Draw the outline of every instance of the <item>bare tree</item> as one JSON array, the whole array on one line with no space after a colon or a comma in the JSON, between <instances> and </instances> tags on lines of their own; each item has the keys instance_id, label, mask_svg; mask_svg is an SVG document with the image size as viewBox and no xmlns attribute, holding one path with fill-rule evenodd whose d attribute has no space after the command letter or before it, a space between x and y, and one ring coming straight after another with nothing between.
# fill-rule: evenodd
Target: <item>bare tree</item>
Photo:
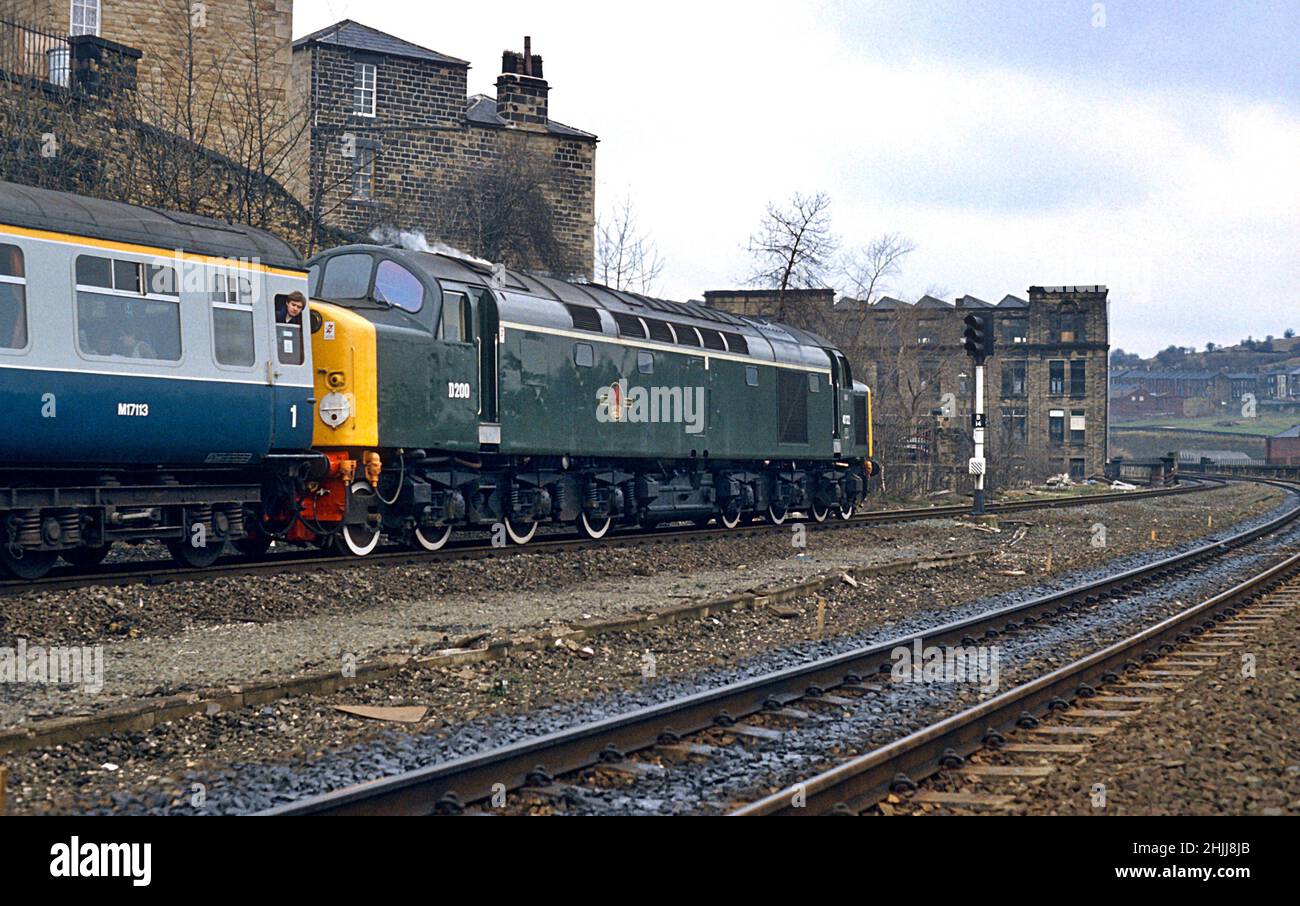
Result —
<instances>
[{"instance_id":1,"label":"bare tree","mask_svg":"<svg viewBox=\"0 0 1300 906\"><path fill-rule=\"evenodd\" d=\"M831 230L830 197L822 191L810 196L795 193L786 207L769 202L757 232L749 238L748 250L753 259L753 269L748 281L753 286L775 290L777 294L777 317L785 318L785 296L788 290L823 287L840 241Z\"/></svg>"},{"instance_id":2,"label":"bare tree","mask_svg":"<svg viewBox=\"0 0 1300 906\"><path fill-rule=\"evenodd\" d=\"M860 248L852 249L844 254L841 264L845 281L845 293L863 305L874 305L884 294L892 290L891 282L899 277L903 260L916 249L915 243L898 233L885 233Z\"/></svg>"},{"instance_id":3,"label":"bare tree","mask_svg":"<svg viewBox=\"0 0 1300 906\"><path fill-rule=\"evenodd\" d=\"M608 217L600 217L597 222L597 241L595 263L595 274L598 280L605 285L618 290L629 290L645 294L651 292L664 267L664 262L654 242L640 229L630 194L616 203Z\"/></svg>"}]
</instances>

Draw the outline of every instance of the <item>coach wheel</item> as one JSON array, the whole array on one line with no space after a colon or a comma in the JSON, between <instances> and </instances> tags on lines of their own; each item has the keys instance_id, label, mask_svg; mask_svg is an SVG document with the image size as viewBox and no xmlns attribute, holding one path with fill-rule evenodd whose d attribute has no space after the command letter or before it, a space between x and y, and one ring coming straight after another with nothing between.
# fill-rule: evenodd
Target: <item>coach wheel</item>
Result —
<instances>
[{"instance_id":1,"label":"coach wheel","mask_svg":"<svg viewBox=\"0 0 1300 906\"><path fill-rule=\"evenodd\" d=\"M721 524L728 529L732 529L738 526L741 519L741 515L739 511L730 514L724 511L720 517Z\"/></svg>"},{"instance_id":2,"label":"coach wheel","mask_svg":"<svg viewBox=\"0 0 1300 906\"><path fill-rule=\"evenodd\" d=\"M427 529L418 526L414 532L414 546L419 549L432 552L439 550L444 547L452 535L453 525L449 523L440 527L431 527Z\"/></svg>"},{"instance_id":3,"label":"coach wheel","mask_svg":"<svg viewBox=\"0 0 1300 906\"><path fill-rule=\"evenodd\" d=\"M381 532L367 522L357 524L344 524L336 540L336 549L341 553L360 557L367 556L379 545ZM351 486L350 493L349 508L359 507L368 511L376 502L377 496L370 484L364 481L357 481Z\"/></svg>"},{"instance_id":4,"label":"coach wheel","mask_svg":"<svg viewBox=\"0 0 1300 906\"><path fill-rule=\"evenodd\" d=\"M776 507L769 505L767 511L767 515L768 519L772 524L779 525L783 524L787 517L788 511L784 506L780 507Z\"/></svg>"},{"instance_id":5,"label":"coach wheel","mask_svg":"<svg viewBox=\"0 0 1300 906\"><path fill-rule=\"evenodd\" d=\"M68 563L77 567L90 568L100 565L106 558L111 548L111 543L96 547L80 547L61 551L60 556Z\"/></svg>"},{"instance_id":6,"label":"coach wheel","mask_svg":"<svg viewBox=\"0 0 1300 906\"><path fill-rule=\"evenodd\" d=\"M838 514L840 518L847 521L854 517L856 510L855 505L851 503L847 504L844 504L837 507Z\"/></svg>"},{"instance_id":7,"label":"coach wheel","mask_svg":"<svg viewBox=\"0 0 1300 906\"><path fill-rule=\"evenodd\" d=\"M522 530L516 527L508 517L504 521L504 526L507 534L511 541L519 545L524 545L530 542L536 533L538 526L538 522L522 523Z\"/></svg>"},{"instance_id":8,"label":"coach wheel","mask_svg":"<svg viewBox=\"0 0 1300 906\"><path fill-rule=\"evenodd\" d=\"M19 550L17 556L6 543L0 542L0 572L6 571L19 579L36 580L46 575L58 560L59 554L53 551Z\"/></svg>"},{"instance_id":9,"label":"coach wheel","mask_svg":"<svg viewBox=\"0 0 1300 906\"><path fill-rule=\"evenodd\" d=\"M812 506L809 514L813 521L820 523L826 521L830 512L827 507L814 503Z\"/></svg>"},{"instance_id":10,"label":"coach wheel","mask_svg":"<svg viewBox=\"0 0 1300 906\"><path fill-rule=\"evenodd\" d=\"M234 546L240 553L250 557L260 557L267 552L273 540L271 536L262 531L258 526L249 529L249 534L232 542Z\"/></svg>"},{"instance_id":11,"label":"coach wheel","mask_svg":"<svg viewBox=\"0 0 1300 906\"><path fill-rule=\"evenodd\" d=\"M604 537L609 531L613 523L612 517L607 516L602 519L597 516L594 520L585 512L580 515L579 528L581 533L588 538L598 540Z\"/></svg>"},{"instance_id":12,"label":"coach wheel","mask_svg":"<svg viewBox=\"0 0 1300 906\"><path fill-rule=\"evenodd\" d=\"M172 542L166 545L173 559L183 566L202 569L211 566L222 555L224 548L224 542L220 540L215 540L210 543L197 547L188 541Z\"/></svg>"}]
</instances>

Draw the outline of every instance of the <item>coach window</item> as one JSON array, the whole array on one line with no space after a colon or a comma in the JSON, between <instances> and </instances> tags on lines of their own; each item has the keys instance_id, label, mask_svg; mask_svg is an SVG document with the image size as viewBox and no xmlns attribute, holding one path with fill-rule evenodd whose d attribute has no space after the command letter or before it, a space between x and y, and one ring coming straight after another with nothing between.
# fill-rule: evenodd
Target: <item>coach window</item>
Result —
<instances>
[{"instance_id":1,"label":"coach window","mask_svg":"<svg viewBox=\"0 0 1300 906\"><path fill-rule=\"evenodd\" d=\"M449 342L472 342L472 335L470 329L470 301L464 293L456 292L444 292L441 323L442 327L442 339Z\"/></svg>"},{"instance_id":2,"label":"coach window","mask_svg":"<svg viewBox=\"0 0 1300 906\"><path fill-rule=\"evenodd\" d=\"M759 374L757 366L751 366L746 366L745 375L747 385L751 387L757 387L759 383Z\"/></svg>"},{"instance_id":3,"label":"coach window","mask_svg":"<svg viewBox=\"0 0 1300 906\"><path fill-rule=\"evenodd\" d=\"M591 345L583 343L576 343L574 346L574 360L576 365L580 367L591 367L594 362L594 351Z\"/></svg>"},{"instance_id":4,"label":"coach window","mask_svg":"<svg viewBox=\"0 0 1300 906\"><path fill-rule=\"evenodd\" d=\"M654 374L654 356L651 352L640 351L638 354L638 371L642 374Z\"/></svg>"},{"instance_id":5,"label":"coach window","mask_svg":"<svg viewBox=\"0 0 1300 906\"><path fill-rule=\"evenodd\" d=\"M24 349L27 345L27 324L25 298L25 280L24 259L21 251L17 246L0 244L0 349Z\"/></svg>"},{"instance_id":6,"label":"coach window","mask_svg":"<svg viewBox=\"0 0 1300 906\"><path fill-rule=\"evenodd\" d=\"M78 346L83 354L116 358L179 362L181 356L180 306L175 273L170 268L147 266L141 263L93 256L79 256L76 263L76 290ZM155 287L166 291L152 292Z\"/></svg>"},{"instance_id":7,"label":"coach window","mask_svg":"<svg viewBox=\"0 0 1300 906\"><path fill-rule=\"evenodd\" d=\"M418 313L424 305L424 289L418 278L408 270L396 262L389 260L380 261L376 271L374 294L375 301L386 302L411 313Z\"/></svg>"},{"instance_id":8,"label":"coach window","mask_svg":"<svg viewBox=\"0 0 1300 906\"><path fill-rule=\"evenodd\" d=\"M209 294L212 308L214 355L218 364L227 366L248 367L255 363L254 320L253 307L253 285L249 276L216 272L213 276L213 284Z\"/></svg>"}]
</instances>

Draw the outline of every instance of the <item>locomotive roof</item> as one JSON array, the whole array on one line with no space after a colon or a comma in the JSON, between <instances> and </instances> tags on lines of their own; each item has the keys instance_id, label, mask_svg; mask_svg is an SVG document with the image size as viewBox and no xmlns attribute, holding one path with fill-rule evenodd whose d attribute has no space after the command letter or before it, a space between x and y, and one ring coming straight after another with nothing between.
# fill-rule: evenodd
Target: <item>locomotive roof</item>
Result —
<instances>
[{"instance_id":1,"label":"locomotive roof","mask_svg":"<svg viewBox=\"0 0 1300 906\"><path fill-rule=\"evenodd\" d=\"M248 226L224 223L207 217L133 205L0 181L0 223L23 228L57 232L82 237L147 246L155 249L176 250L222 258L255 259L267 266L303 270L302 258L290 245L267 232Z\"/></svg>"},{"instance_id":2,"label":"locomotive roof","mask_svg":"<svg viewBox=\"0 0 1300 906\"><path fill-rule=\"evenodd\" d=\"M773 346L773 358L779 361L803 359L808 364L829 365L820 353L810 356L797 354L787 347L796 346L836 349L833 344L809 332L781 323L760 318L736 315L695 302L681 303L591 283L576 283L492 266L487 261L429 251L420 251L390 246L348 246L325 254L349 250L381 250L433 278L492 287L505 293L520 294L567 304L591 307L737 333L767 339ZM497 274L500 284L492 282Z\"/></svg>"}]
</instances>

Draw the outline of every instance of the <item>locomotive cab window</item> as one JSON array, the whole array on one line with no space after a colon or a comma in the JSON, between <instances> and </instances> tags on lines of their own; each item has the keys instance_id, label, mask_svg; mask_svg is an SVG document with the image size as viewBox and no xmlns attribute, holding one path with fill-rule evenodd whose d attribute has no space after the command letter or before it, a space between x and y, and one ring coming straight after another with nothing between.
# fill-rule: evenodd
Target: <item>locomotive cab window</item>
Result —
<instances>
[{"instance_id":1,"label":"locomotive cab window","mask_svg":"<svg viewBox=\"0 0 1300 906\"><path fill-rule=\"evenodd\" d=\"M213 347L214 358L220 366L251 367L255 362L253 282L248 276L228 273L214 273L208 296L212 307Z\"/></svg>"},{"instance_id":2,"label":"locomotive cab window","mask_svg":"<svg viewBox=\"0 0 1300 906\"><path fill-rule=\"evenodd\" d=\"M24 261L21 250L17 246L0 244L0 349L24 349L27 345L27 323L25 298L26 288Z\"/></svg>"},{"instance_id":3,"label":"locomotive cab window","mask_svg":"<svg viewBox=\"0 0 1300 906\"><path fill-rule=\"evenodd\" d=\"M446 341L468 343L473 341L471 327L471 312L469 298L462 292L444 292L441 322L442 339Z\"/></svg>"},{"instance_id":4,"label":"locomotive cab window","mask_svg":"<svg viewBox=\"0 0 1300 906\"><path fill-rule=\"evenodd\" d=\"M304 363L305 357L302 317L300 313L296 321L281 322L278 317L275 326L275 344L279 363L286 365L300 365ZM278 294L274 300L277 313L286 310L289 299L288 294Z\"/></svg>"},{"instance_id":5,"label":"locomotive cab window","mask_svg":"<svg viewBox=\"0 0 1300 906\"><path fill-rule=\"evenodd\" d=\"M323 278L320 282L320 297L325 299L342 300L363 299L368 298L373 260L369 254L353 253L337 255L328 259L325 263Z\"/></svg>"},{"instance_id":6,"label":"locomotive cab window","mask_svg":"<svg viewBox=\"0 0 1300 906\"><path fill-rule=\"evenodd\" d=\"M424 302L424 289L418 278L403 266L394 261L386 260L380 262L376 271L374 290L374 297L377 301L386 302L411 313L417 313L422 309Z\"/></svg>"},{"instance_id":7,"label":"locomotive cab window","mask_svg":"<svg viewBox=\"0 0 1300 906\"><path fill-rule=\"evenodd\" d=\"M116 358L175 362L181 359L180 306L173 269L124 260L82 255L76 261L76 311L78 346L83 354Z\"/></svg>"}]
</instances>

